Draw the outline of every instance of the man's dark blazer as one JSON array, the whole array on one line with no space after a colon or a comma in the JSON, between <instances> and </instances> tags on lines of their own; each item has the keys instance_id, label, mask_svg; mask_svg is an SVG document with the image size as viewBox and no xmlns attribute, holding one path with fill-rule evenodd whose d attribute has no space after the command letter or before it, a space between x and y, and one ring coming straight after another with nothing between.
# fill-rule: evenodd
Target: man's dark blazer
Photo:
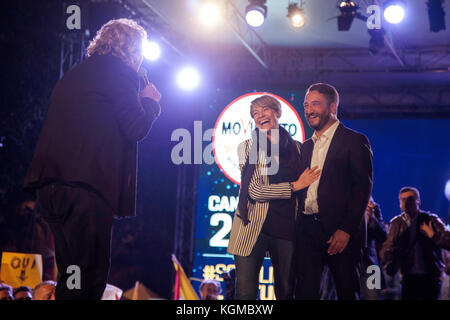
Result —
<instances>
[{"instance_id":1,"label":"man's dark blazer","mask_svg":"<svg viewBox=\"0 0 450 320\"><path fill-rule=\"evenodd\" d=\"M329 238L336 230L341 229L353 237L364 237L365 222L364 213L371 194L373 178L372 165L372 153L368 139L362 134L346 128L343 124L339 124L331 141L321 174L318 190L318 204L320 219L326 234ZM305 167L310 167L314 143L310 137L303 145L302 152L302 162ZM299 214L303 213L308 189L301 193L301 200L299 204Z\"/></svg>"},{"instance_id":2,"label":"man's dark blazer","mask_svg":"<svg viewBox=\"0 0 450 320\"><path fill-rule=\"evenodd\" d=\"M36 189L52 181L85 186L98 192L111 206L116 217L135 216L137 154L137 142L147 135L155 119L159 116L160 108L156 102L147 98L139 99L139 74L120 59L111 55L93 55L67 73L57 84L52 94L49 108L33 159L24 183L24 189L33 193Z\"/></svg>"}]
</instances>

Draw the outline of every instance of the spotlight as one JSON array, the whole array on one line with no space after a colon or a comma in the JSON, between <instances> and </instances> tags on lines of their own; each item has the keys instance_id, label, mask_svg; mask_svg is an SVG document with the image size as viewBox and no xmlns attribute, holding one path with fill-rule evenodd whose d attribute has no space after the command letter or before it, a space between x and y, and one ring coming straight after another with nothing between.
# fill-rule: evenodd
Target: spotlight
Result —
<instances>
[{"instance_id":1,"label":"spotlight","mask_svg":"<svg viewBox=\"0 0 450 320\"><path fill-rule=\"evenodd\" d=\"M345 1L340 1L338 5L338 9L340 10L341 14L337 17L338 21L338 31L348 31L350 28L352 24L354 18L358 16L357 9L358 11L359 7L355 1L351 1L347 0Z\"/></svg>"},{"instance_id":2,"label":"spotlight","mask_svg":"<svg viewBox=\"0 0 450 320\"><path fill-rule=\"evenodd\" d=\"M439 32L440 30L444 30L446 29L445 20L445 12L443 6L443 0L428 0L427 4L430 27L430 31L433 32Z\"/></svg>"},{"instance_id":3,"label":"spotlight","mask_svg":"<svg viewBox=\"0 0 450 320\"><path fill-rule=\"evenodd\" d=\"M250 4L246 7L246 13L245 18L248 24L253 27L258 27L262 25L267 15L267 6L265 6L265 4L266 0L249 0Z\"/></svg>"},{"instance_id":4,"label":"spotlight","mask_svg":"<svg viewBox=\"0 0 450 320\"><path fill-rule=\"evenodd\" d=\"M397 24L403 21L405 14L404 3L401 1L388 1L385 5L384 13L384 17L386 21L392 24Z\"/></svg>"},{"instance_id":5,"label":"spotlight","mask_svg":"<svg viewBox=\"0 0 450 320\"><path fill-rule=\"evenodd\" d=\"M446 183L444 192L447 199L450 201L450 178ZM450 224L450 221L449 222Z\"/></svg>"},{"instance_id":6,"label":"spotlight","mask_svg":"<svg viewBox=\"0 0 450 320\"><path fill-rule=\"evenodd\" d=\"M180 87L184 90L192 90L196 88L199 85L200 81L200 76L198 72L195 68L191 67L185 67L178 73L177 78L177 82Z\"/></svg>"},{"instance_id":7,"label":"spotlight","mask_svg":"<svg viewBox=\"0 0 450 320\"><path fill-rule=\"evenodd\" d=\"M158 59L160 55L161 51L159 44L153 41L144 40L142 44L142 53L145 58L151 61L154 61Z\"/></svg>"},{"instance_id":8,"label":"spotlight","mask_svg":"<svg viewBox=\"0 0 450 320\"><path fill-rule=\"evenodd\" d=\"M209 1L204 1L201 5L199 11L199 19L201 24L207 27L213 27L217 25L221 22L222 18L222 13L221 8L217 2L215 1L207 0Z\"/></svg>"},{"instance_id":9,"label":"spotlight","mask_svg":"<svg viewBox=\"0 0 450 320\"><path fill-rule=\"evenodd\" d=\"M305 17L304 13L302 9L298 7L296 3L290 3L288 7L288 13L287 17L288 17L293 27L298 28L300 28L304 26L305 22Z\"/></svg>"}]
</instances>

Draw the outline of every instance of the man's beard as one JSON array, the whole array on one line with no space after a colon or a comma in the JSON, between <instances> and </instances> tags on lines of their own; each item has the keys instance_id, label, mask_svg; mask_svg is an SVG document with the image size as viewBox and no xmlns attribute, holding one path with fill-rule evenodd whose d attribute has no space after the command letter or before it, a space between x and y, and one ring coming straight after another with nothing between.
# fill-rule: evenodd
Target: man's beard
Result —
<instances>
[{"instance_id":1,"label":"man's beard","mask_svg":"<svg viewBox=\"0 0 450 320\"><path fill-rule=\"evenodd\" d=\"M316 131L320 131L328 122L330 119L330 113L326 114L314 114L317 115L319 120L318 122L315 126L311 125L311 124L309 120L309 115L307 118L308 124L310 127Z\"/></svg>"}]
</instances>

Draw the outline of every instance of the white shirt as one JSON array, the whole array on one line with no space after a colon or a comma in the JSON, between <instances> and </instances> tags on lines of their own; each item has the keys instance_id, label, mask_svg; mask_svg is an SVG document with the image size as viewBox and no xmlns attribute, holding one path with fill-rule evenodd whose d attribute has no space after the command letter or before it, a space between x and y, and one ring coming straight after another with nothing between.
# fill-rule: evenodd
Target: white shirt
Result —
<instances>
[{"instance_id":1,"label":"white shirt","mask_svg":"<svg viewBox=\"0 0 450 320\"><path fill-rule=\"evenodd\" d=\"M328 150L337 128L340 123L341 122L337 121L323 133L319 139L316 132L313 133L312 139L314 143L314 146L312 155L310 168L317 166L322 171L328 151ZM319 212L317 197L318 199L318 188L322 175L320 175L319 179L314 182L310 185L308 189L307 194L305 201L305 205L304 214L313 214Z\"/></svg>"}]
</instances>

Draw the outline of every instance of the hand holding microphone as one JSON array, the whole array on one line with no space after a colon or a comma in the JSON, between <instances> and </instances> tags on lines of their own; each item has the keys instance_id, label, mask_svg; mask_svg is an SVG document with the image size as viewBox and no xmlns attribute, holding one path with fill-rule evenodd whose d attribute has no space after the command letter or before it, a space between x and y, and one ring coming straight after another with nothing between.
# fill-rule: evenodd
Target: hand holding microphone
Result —
<instances>
[{"instance_id":1,"label":"hand holding microphone","mask_svg":"<svg viewBox=\"0 0 450 320\"><path fill-rule=\"evenodd\" d=\"M141 92L141 97L144 98L149 98L154 100L157 102L159 102L160 101L162 96L161 94L152 83L150 83L146 85L146 86Z\"/></svg>"},{"instance_id":2,"label":"hand holding microphone","mask_svg":"<svg viewBox=\"0 0 450 320\"><path fill-rule=\"evenodd\" d=\"M141 67L140 72L142 76L146 85L145 88L141 91L140 96L143 98L149 98L154 100L159 103L161 99L162 95L161 94L152 83L149 82L146 69L142 68Z\"/></svg>"}]
</instances>

